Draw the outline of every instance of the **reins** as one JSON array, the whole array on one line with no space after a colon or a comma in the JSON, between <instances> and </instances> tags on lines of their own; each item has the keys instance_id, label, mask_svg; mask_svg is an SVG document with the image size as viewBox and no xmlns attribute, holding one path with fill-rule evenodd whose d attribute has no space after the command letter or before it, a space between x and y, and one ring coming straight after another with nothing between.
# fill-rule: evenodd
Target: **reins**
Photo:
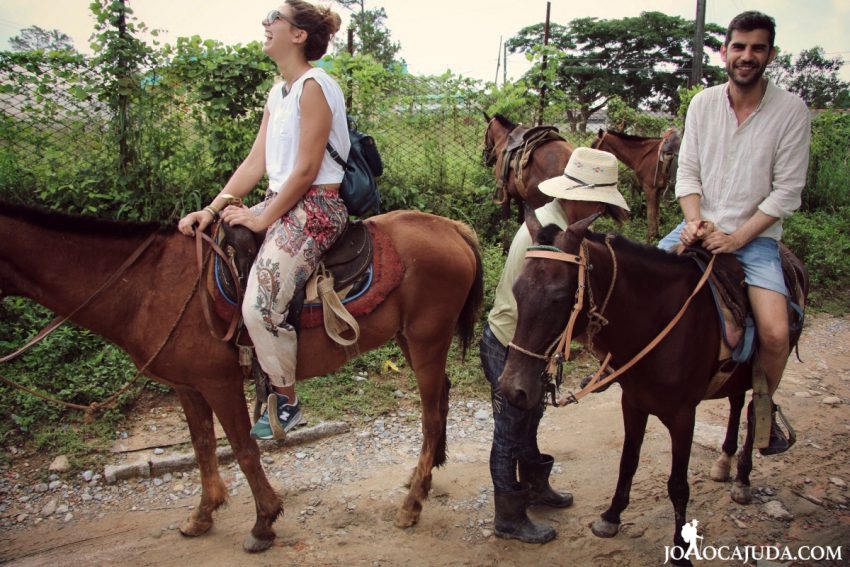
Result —
<instances>
[{"instance_id":1,"label":"reins","mask_svg":"<svg viewBox=\"0 0 850 567\"><path fill-rule=\"evenodd\" d=\"M228 267L236 289L236 307L232 315L226 333L221 337L216 334L210 307L210 292L203 286L203 292L201 298L202 311L211 334L214 338L223 342L229 342L236 330L240 317L239 309L242 302L242 291L237 270L233 262L233 258L227 255L212 238L202 231L196 229L196 263L199 274L199 280L204 278L204 267L212 253L218 255ZM210 250L205 257L203 251L203 244L204 240L209 244ZM215 234L216 226L215 224L211 233Z\"/></svg>"},{"instance_id":2,"label":"reins","mask_svg":"<svg viewBox=\"0 0 850 567\"><path fill-rule=\"evenodd\" d=\"M64 401L41 393L0 375L0 381L6 384L46 401L58 404L64 407L84 411L86 423L93 421L95 412L113 407L119 397L131 388L159 355L171 338L179 323L182 319L203 277L202 270L194 283L175 320L170 329L151 357L139 368L135 375L130 381L104 401L100 402L93 402L87 406ZM122 276L142 255L150 247L158 232L154 232L138 247L110 277L81 304L67 315L57 317L38 333L36 337L14 352L0 358L0 363L12 361L20 356L88 305L104 291ZM199 230L195 234L202 234Z\"/></svg>"},{"instance_id":3,"label":"reins","mask_svg":"<svg viewBox=\"0 0 850 567\"><path fill-rule=\"evenodd\" d=\"M578 285L574 304L566 327L553 344L557 343L557 347L551 352L552 346L542 355L520 347L512 342L507 346L524 354L548 362L545 371L547 386L552 397L552 404L557 407L579 402L581 398L618 378L636 364L662 341L681 319L694 298L703 287L711 274L716 256L712 257L696 286L677 313L659 334L628 362L605 377L601 378L608 366L612 357L610 353L606 355L599 369L585 387L577 393L570 392L565 396L555 399L555 392L560 385L563 371L563 363L570 358L570 346L575 322L584 305L585 288L588 288L588 342L592 343L593 335L609 322L602 315L611 296L617 276L617 261L609 240L606 236L606 244L612 256L614 267L611 283L601 310L595 310L588 274L589 264L589 253L586 240L582 241L579 257L549 246L533 246L528 248L525 258L541 258L577 264L579 271ZM598 325L598 328L592 330L590 325Z\"/></svg>"}]
</instances>

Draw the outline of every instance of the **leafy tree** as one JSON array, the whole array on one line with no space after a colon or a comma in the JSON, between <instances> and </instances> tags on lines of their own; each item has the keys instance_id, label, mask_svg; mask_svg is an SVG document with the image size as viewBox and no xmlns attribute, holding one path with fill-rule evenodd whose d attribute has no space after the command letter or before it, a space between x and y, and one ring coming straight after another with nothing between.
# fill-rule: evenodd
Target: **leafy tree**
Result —
<instances>
[{"instance_id":1,"label":"leafy tree","mask_svg":"<svg viewBox=\"0 0 850 567\"><path fill-rule=\"evenodd\" d=\"M509 51L525 53L536 63L526 76L531 84L546 85L551 102L564 105L567 119L574 129L583 130L588 117L603 107L612 96L617 95L629 106L674 112L678 101L677 89L688 80L691 70L694 21L657 12L643 12L640 16L611 20L600 20L592 17L575 19L567 26L551 25L549 46L543 47L544 24L538 24L525 28L507 42ZM726 30L715 24L707 24L702 83L709 84L722 80L722 69L708 64L708 51L719 51ZM545 71L542 65L545 56L547 63Z\"/></svg>"},{"instance_id":2,"label":"leafy tree","mask_svg":"<svg viewBox=\"0 0 850 567\"><path fill-rule=\"evenodd\" d=\"M828 60L821 47L817 46L807 50L803 50L794 60L790 53L779 55L768 71L771 76L778 85L801 96L811 108L850 108L850 83L840 80L838 74L844 63L840 55Z\"/></svg>"},{"instance_id":3,"label":"leafy tree","mask_svg":"<svg viewBox=\"0 0 850 567\"><path fill-rule=\"evenodd\" d=\"M337 2L352 11L351 26L354 31L354 53L366 55L370 55L387 69L395 65L404 65L403 59L397 59L397 55L400 50L400 43L392 41L391 33L387 28L385 22L387 14L384 8L370 9L365 8L364 0L337 0ZM337 52L345 51L345 47L337 43ZM355 11L352 6L359 6L359 10Z\"/></svg>"},{"instance_id":4,"label":"leafy tree","mask_svg":"<svg viewBox=\"0 0 850 567\"><path fill-rule=\"evenodd\" d=\"M76 51L73 45L72 39L66 34L56 29L50 30L46 30L38 26L31 26L21 30L20 35L10 38L9 42L12 51L32 51L41 49L47 51Z\"/></svg>"}]
</instances>

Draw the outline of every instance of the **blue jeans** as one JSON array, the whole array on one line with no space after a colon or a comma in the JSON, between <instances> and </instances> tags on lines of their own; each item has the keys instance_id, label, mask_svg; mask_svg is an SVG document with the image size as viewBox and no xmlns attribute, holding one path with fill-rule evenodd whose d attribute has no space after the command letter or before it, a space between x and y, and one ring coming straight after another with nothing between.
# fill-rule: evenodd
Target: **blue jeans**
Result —
<instances>
[{"instance_id":1,"label":"blue jeans","mask_svg":"<svg viewBox=\"0 0 850 567\"><path fill-rule=\"evenodd\" d=\"M494 422L494 431L490 457L490 470L495 492L512 492L520 489L517 474L518 461L537 463L540 459L540 453L537 443L537 431L544 412L544 404L530 411L522 410L508 403L499 392L498 380L504 368L507 355L507 347L501 344L492 332L489 326L485 324L480 345L480 356L484 373L491 386Z\"/></svg>"}]
</instances>

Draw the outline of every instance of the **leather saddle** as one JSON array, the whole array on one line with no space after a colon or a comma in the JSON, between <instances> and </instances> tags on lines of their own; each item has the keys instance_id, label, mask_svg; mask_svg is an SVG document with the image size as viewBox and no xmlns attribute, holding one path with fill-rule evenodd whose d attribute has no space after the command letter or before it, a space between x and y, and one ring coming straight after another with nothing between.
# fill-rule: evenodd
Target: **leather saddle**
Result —
<instances>
[{"instance_id":1,"label":"leather saddle","mask_svg":"<svg viewBox=\"0 0 850 567\"><path fill-rule=\"evenodd\" d=\"M504 204L508 198L506 186L512 168L519 183L522 178L522 172L535 149L548 142L558 140L564 140L556 126L547 125L528 127L518 124L508 135L505 147L502 151L503 157L496 192L492 200L497 204Z\"/></svg>"},{"instance_id":2,"label":"leather saddle","mask_svg":"<svg viewBox=\"0 0 850 567\"><path fill-rule=\"evenodd\" d=\"M361 289L368 279L368 274L373 255L373 243L371 234L364 223L360 221L349 222L344 232L325 254L317 270L326 278L332 275L334 291L344 290L352 293ZM236 306L237 286L244 291L248 275L264 238L264 234L256 234L244 227L221 223L216 231L215 240L227 257L238 276L238 282L234 282L230 269L218 255L212 264L213 280L218 292L231 306ZM310 286L309 282L297 291L291 303L287 320L297 330L300 325L300 314L305 303L306 289Z\"/></svg>"},{"instance_id":3,"label":"leather saddle","mask_svg":"<svg viewBox=\"0 0 850 567\"><path fill-rule=\"evenodd\" d=\"M746 289L744 270L734 254L718 254L709 281L721 321L723 343L720 356L721 360L731 358L736 362L745 362L750 359L755 345L755 326ZM794 348L801 333L808 290L808 281L804 265L781 241L779 247L785 285L789 292L788 309L790 332L790 346ZM693 258L703 271L711 258L711 253L700 246L692 246L685 249L682 254Z\"/></svg>"}]
</instances>

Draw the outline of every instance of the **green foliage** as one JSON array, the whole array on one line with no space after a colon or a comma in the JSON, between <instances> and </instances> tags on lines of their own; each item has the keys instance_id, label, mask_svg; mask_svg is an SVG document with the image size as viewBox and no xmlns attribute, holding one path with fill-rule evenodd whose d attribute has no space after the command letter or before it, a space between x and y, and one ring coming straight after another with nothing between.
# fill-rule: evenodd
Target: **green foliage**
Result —
<instances>
[{"instance_id":1,"label":"green foliage","mask_svg":"<svg viewBox=\"0 0 850 567\"><path fill-rule=\"evenodd\" d=\"M351 17L351 24L355 32L354 53L371 56L385 68L391 68L404 65L404 61L396 58L402 45L391 40L391 33L386 27L385 21L387 14L384 8L376 8L374 9L362 9L358 12L353 13Z\"/></svg>"},{"instance_id":2,"label":"green foliage","mask_svg":"<svg viewBox=\"0 0 850 567\"><path fill-rule=\"evenodd\" d=\"M135 367L124 353L87 331L66 325L58 329L20 358L4 366L3 374L26 387L63 401L80 405L85 405L106 400L136 374ZM65 410L60 406L0 383L0 415L5 416L0 422L0 438L38 433L40 442L53 445L67 442L68 426L82 419L82 413L76 410ZM53 318L49 311L21 298L7 298L0 305L0 353L13 352ZM142 379L139 387L133 388L119 398L117 409L110 410L101 415L102 429L93 429L88 432L108 432L120 416L121 407L132 400L146 381Z\"/></svg>"},{"instance_id":3,"label":"green foliage","mask_svg":"<svg viewBox=\"0 0 850 567\"><path fill-rule=\"evenodd\" d=\"M817 114L812 122L812 132L809 167L807 177L807 185L802 196L804 210L813 211L823 210L834 211L850 206L850 141L850 113L829 111Z\"/></svg>"},{"instance_id":4,"label":"green foliage","mask_svg":"<svg viewBox=\"0 0 850 567\"><path fill-rule=\"evenodd\" d=\"M798 212L784 222L783 240L791 250L795 252L806 265L816 301L819 297L827 297L832 293L843 290L846 294L850 280L850 206L844 206L835 211Z\"/></svg>"},{"instance_id":5,"label":"green foliage","mask_svg":"<svg viewBox=\"0 0 850 567\"><path fill-rule=\"evenodd\" d=\"M584 130L587 119L594 112L603 107L612 96L617 95L629 106L671 111L675 110L677 88L687 80L692 60L693 21L656 12L642 12L640 16L611 20L600 20L596 18L577 18L567 26L551 25L549 47L543 48L543 24L537 24L523 29L506 43L510 51L528 53L536 64L527 74L528 83L540 89L545 85L554 104L565 103L566 115L574 129ZM707 24L705 46L707 51L718 51L726 30L714 24ZM704 79L709 85L719 80L721 69L708 65L708 53L705 53Z\"/></svg>"},{"instance_id":6,"label":"green foliage","mask_svg":"<svg viewBox=\"0 0 850 567\"><path fill-rule=\"evenodd\" d=\"M615 96L608 100L607 109L607 128L617 131L640 136L655 137L660 137L669 126L669 120L665 117L655 115L630 108L620 97Z\"/></svg>"},{"instance_id":7,"label":"green foliage","mask_svg":"<svg viewBox=\"0 0 850 567\"><path fill-rule=\"evenodd\" d=\"M57 29L50 30L46 30L38 26L33 25L21 30L20 35L9 38L9 45L13 51L24 51L43 50L50 51L54 50L75 51L71 37Z\"/></svg>"},{"instance_id":8,"label":"green foliage","mask_svg":"<svg viewBox=\"0 0 850 567\"><path fill-rule=\"evenodd\" d=\"M810 108L850 108L850 83L841 80L838 75L844 63L840 55L830 59L826 58L823 48L817 46L810 49L801 51L793 62L791 54L779 54L767 71L778 85L801 96Z\"/></svg>"}]
</instances>

